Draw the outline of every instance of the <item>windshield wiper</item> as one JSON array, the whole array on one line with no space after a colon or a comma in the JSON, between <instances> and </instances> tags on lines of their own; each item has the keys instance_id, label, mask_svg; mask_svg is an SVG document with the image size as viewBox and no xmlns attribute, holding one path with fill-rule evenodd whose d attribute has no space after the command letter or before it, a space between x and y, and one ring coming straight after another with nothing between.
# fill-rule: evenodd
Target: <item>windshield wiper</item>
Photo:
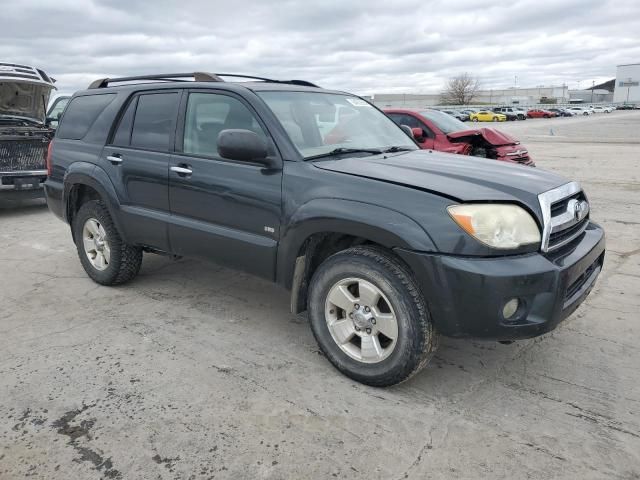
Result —
<instances>
[{"instance_id":1,"label":"windshield wiper","mask_svg":"<svg viewBox=\"0 0 640 480\"><path fill-rule=\"evenodd\" d=\"M410 147L396 146L392 146L382 151L384 152L382 153L391 153L408 151L412 151L415 149Z\"/></svg>"},{"instance_id":2,"label":"windshield wiper","mask_svg":"<svg viewBox=\"0 0 640 480\"><path fill-rule=\"evenodd\" d=\"M368 153L377 155L383 153L383 151L379 149L367 148L349 148L341 147L333 150L329 152L322 154L315 155L305 158L305 160L310 160L325 157L337 156L337 155L353 153Z\"/></svg>"}]
</instances>

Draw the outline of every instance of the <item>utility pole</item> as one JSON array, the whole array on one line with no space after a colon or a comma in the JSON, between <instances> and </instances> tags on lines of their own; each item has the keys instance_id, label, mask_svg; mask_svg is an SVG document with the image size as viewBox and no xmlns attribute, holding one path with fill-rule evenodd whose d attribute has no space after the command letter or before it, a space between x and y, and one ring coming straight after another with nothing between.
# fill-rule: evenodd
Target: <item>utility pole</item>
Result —
<instances>
[{"instance_id":1,"label":"utility pole","mask_svg":"<svg viewBox=\"0 0 640 480\"><path fill-rule=\"evenodd\" d=\"M591 103L593 103L594 94L594 90L595 82L596 81L592 80L592 87L591 92L592 90L591 99Z\"/></svg>"}]
</instances>

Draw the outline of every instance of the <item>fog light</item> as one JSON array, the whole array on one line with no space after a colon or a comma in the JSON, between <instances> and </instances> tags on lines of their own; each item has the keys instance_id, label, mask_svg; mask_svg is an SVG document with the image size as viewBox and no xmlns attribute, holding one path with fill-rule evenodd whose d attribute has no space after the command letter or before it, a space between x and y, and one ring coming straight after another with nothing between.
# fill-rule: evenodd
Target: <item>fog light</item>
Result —
<instances>
[{"instance_id":1,"label":"fog light","mask_svg":"<svg viewBox=\"0 0 640 480\"><path fill-rule=\"evenodd\" d=\"M517 311L519 307L520 303L518 299L517 298L513 298L506 302L503 308L502 313L504 319L508 319L514 315Z\"/></svg>"}]
</instances>

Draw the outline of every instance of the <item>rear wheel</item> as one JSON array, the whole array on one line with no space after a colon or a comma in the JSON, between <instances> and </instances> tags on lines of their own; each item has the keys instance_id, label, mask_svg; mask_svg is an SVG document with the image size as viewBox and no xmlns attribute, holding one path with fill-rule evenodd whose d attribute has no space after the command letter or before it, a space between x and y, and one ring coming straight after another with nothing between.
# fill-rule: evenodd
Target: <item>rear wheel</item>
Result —
<instances>
[{"instance_id":1,"label":"rear wheel","mask_svg":"<svg viewBox=\"0 0 640 480\"><path fill-rule=\"evenodd\" d=\"M374 386L390 386L408 379L426 365L437 347L437 335L428 314L425 300L407 267L385 250L373 247L359 246L337 253L322 263L312 278L309 295L308 308L312 331L321 349L332 364L344 374L362 383Z\"/></svg>"},{"instance_id":2,"label":"rear wheel","mask_svg":"<svg viewBox=\"0 0 640 480\"><path fill-rule=\"evenodd\" d=\"M141 248L125 244L119 234L107 209L101 201L93 200L82 204L73 221L74 235L80 261L86 273L96 282L103 285L115 285L129 281L138 274L142 260L142 252Z\"/></svg>"}]
</instances>

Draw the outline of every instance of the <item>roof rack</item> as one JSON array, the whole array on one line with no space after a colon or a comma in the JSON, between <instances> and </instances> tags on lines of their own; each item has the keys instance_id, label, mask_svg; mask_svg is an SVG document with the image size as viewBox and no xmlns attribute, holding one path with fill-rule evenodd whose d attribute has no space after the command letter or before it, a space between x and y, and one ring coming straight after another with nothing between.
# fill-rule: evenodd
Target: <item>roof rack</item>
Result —
<instances>
[{"instance_id":1,"label":"roof rack","mask_svg":"<svg viewBox=\"0 0 640 480\"><path fill-rule=\"evenodd\" d=\"M88 88L91 89L105 88L114 83L131 82L151 80L171 82L172 81L186 81L185 78L193 78L193 81L200 82L225 82L221 77L227 77L257 80L270 83L289 84L319 88L319 86L304 80L277 80L261 77L238 74L198 72L193 72L190 73L157 74L115 78L103 78L93 81Z\"/></svg>"}]
</instances>

